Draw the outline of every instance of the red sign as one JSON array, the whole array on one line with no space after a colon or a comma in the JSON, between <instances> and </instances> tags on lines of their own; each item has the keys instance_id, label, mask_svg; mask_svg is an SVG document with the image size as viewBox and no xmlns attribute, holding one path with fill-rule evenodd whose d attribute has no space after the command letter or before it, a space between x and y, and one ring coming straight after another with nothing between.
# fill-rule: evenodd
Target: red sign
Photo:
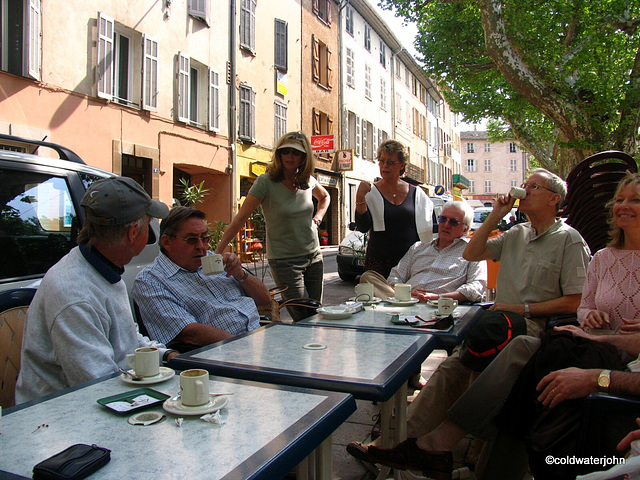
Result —
<instances>
[{"instance_id":1,"label":"red sign","mask_svg":"<svg viewBox=\"0 0 640 480\"><path fill-rule=\"evenodd\" d=\"M311 141L312 151L315 153L333 153L335 150L335 135L321 135L319 136L312 136Z\"/></svg>"}]
</instances>

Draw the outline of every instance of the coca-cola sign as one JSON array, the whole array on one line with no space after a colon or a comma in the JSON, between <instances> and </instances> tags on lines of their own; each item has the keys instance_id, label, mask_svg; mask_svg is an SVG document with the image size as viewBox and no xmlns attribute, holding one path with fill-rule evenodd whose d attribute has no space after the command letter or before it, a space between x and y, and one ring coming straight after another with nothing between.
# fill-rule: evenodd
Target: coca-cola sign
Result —
<instances>
[{"instance_id":1,"label":"coca-cola sign","mask_svg":"<svg viewBox=\"0 0 640 480\"><path fill-rule=\"evenodd\" d=\"M312 151L315 153L333 153L335 150L335 135L320 135L318 136L312 136L311 141Z\"/></svg>"}]
</instances>

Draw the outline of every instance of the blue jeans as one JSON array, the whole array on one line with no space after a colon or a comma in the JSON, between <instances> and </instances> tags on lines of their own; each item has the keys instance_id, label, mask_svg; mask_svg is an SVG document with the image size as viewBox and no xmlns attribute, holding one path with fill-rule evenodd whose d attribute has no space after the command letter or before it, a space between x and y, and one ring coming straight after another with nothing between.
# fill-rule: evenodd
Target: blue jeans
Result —
<instances>
[{"instance_id":1,"label":"blue jeans","mask_svg":"<svg viewBox=\"0 0 640 480\"><path fill-rule=\"evenodd\" d=\"M308 255L298 257L279 259L270 259L269 264L274 281L278 286L283 285L289 286L283 294L285 300L296 298L310 297L321 302L323 289L323 260L321 250ZM298 321L309 316L310 312L305 308L301 307L287 306L289 312L294 321Z\"/></svg>"}]
</instances>

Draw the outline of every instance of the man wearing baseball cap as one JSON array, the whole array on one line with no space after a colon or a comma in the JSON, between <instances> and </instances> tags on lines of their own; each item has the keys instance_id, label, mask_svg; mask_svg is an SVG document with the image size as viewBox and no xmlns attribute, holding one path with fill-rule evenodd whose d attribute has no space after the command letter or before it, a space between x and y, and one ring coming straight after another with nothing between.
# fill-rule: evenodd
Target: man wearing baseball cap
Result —
<instances>
[{"instance_id":1,"label":"man wearing baseball cap","mask_svg":"<svg viewBox=\"0 0 640 480\"><path fill-rule=\"evenodd\" d=\"M125 356L141 346L154 346L160 349L161 358L175 355L162 345L140 335L134 322L125 283L121 278L125 265L141 252L147 243L150 217L163 218L168 214L168 207L161 202L151 199L141 186L129 177L113 177L96 181L89 187L81 201L85 214L85 222L78 236L78 246L74 248L46 273L29 308L25 322L21 359L21 369L16 388L16 404L23 402L118 371L118 367L126 367Z\"/></svg>"}]
</instances>

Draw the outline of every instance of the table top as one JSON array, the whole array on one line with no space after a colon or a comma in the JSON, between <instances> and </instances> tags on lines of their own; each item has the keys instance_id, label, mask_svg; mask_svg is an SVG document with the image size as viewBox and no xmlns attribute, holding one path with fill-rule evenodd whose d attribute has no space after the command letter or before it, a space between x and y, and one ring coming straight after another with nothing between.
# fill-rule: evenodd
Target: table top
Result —
<instances>
[{"instance_id":1,"label":"table top","mask_svg":"<svg viewBox=\"0 0 640 480\"><path fill-rule=\"evenodd\" d=\"M212 374L265 382L350 393L359 399L382 401L388 400L419 367L436 346L436 341L431 335L417 334L397 334L380 331L349 330L338 328L271 323L265 327L193 351L173 358L169 364L179 369L194 368L205 368ZM320 349L308 349L316 344L321 345Z\"/></svg>"},{"instance_id":2,"label":"table top","mask_svg":"<svg viewBox=\"0 0 640 480\"><path fill-rule=\"evenodd\" d=\"M161 404L144 411L159 411L168 415L164 421L148 426L133 426L128 423L129 414L119 415L98 404L99 399L133 390L139 387L125 383L118 377L107 377L57 394L4 411L0 424L0 478L13 478L8 472L31 478L34 465L76 443L94 444L111 450L111 462L90 476L91 480L123 478L173 480L177 478L220 479L268 479L281 478L314 450L356 410L355 400L350 395L213 377L210 383L210 392L233 392L226 407L219 412L226 424L217 425L200 420L199 415L185 416L181 427L176 426L176 416L163 411ZM166 382L145 386L172 396L179 392L179 379L177 375ZM45 423L48 427L37 429Z\"/></svg>"},{"instance_id":3,"label":"table top","mask_svg":"<svg viewBox=\"0 0 640 480\"><path fill-rule=\"evenodd\" d=\"M345 328L398 333L426 333L434 335L437 339L439 348L452 347L462 342L468 333L471 327L482 315L482 308L474 305L459 305L454 312L454 324L452 328L442 331L427 329L413 328L409 325L395 324L391 322L391 314L398 314L400 318L407 317L419 316L425 320L430 320L437 311L437 308L425 303L419 303L408 306L397 306L384 302L375 305L365 306L364 310L343 319L333 319L325 318L320 314L315 315L298 322L297 325L308 325L329 326Z\"/></svg>"}]
</instances>

